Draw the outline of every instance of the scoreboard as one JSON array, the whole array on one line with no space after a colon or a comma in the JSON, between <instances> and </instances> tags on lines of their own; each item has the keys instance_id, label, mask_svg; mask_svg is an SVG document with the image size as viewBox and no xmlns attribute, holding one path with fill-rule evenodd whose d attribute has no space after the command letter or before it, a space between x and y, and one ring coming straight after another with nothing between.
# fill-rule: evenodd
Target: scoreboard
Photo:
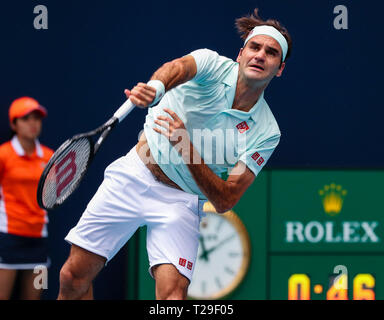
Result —
<instances>
[{"instance_id":1,"label":"scoreboard","mask_svg":"<svg viewBox=\"0 0 384 320\"><path fill-rule=\"evenodd\" d=\"M271 189L269 235L270 241L268 257L270 261L269 279L270 299L356 299L384 299L384 260L383 231L384 221L383 185L384 171L348 171L271 171Z\"/></svg>"},{"instance_id":2,"label":"scoreboard","mask_svg":"<svg viewBox=\"0 0 384 320\"><path fill-rule=\"evenodd\" d=\"M233 210L238 216L248 231L251 247L249 268L242 282L227 295L224 299L316 300L343 300L384 299L384 171L380 170L265 170L257 178L253 184ZM148 274L148 261L145 246L145 228L136 237L136 246L138 254L138 264L134 276L137 282L136 299L154 299L154 282Z\"/></svg>"}]
</instances>

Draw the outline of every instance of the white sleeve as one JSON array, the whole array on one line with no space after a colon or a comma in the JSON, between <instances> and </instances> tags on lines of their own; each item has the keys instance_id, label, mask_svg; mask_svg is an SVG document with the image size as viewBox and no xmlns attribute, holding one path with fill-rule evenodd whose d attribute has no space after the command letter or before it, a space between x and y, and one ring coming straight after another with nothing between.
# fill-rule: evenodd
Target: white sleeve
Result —
<instances>
[{"instance_id":1,"label":"white sleeve","mask_svg":"<svg viewBox=\"0 0 384 320\"><path fill-rule=\"evenodd\" d=\"M239 160L241 161L257 176L273 153L280 140L280 135L276 135L264 141L261 145L248 149L240 156Z\"/></svg>"},{"instance_id":2,"label":"white sleeve","mask_svg":"<svg viewBox=\"0 0 384 320\"><path fill-rule=\"evenodd\" d=\"M199 49L189 53L194 57L197 67L197 71L195 77L192 79L196 82L202 84L208 84L213 82L218 81L224 76L233 64L233 60L220 55L216 52L208 49Z\"/></svg>"}]
</instances>

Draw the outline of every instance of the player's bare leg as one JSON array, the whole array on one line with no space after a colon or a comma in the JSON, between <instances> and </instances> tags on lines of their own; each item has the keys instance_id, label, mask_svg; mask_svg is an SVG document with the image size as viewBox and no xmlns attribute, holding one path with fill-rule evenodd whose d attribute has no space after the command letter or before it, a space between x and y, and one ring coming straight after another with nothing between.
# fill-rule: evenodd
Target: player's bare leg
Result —
<instances>
[{"instance_id":1,"label":"player's bare leg","mask_svg":"<svg viewBox=\"0 0 384 320\"><path fill-rule=\"evenodd\" d=\"M17 273L17 270L5 269L0 269L0 300L6 300L10 299L15 281Z\"/></svg>"},{"instance_id":2,"label":"player's bare leg","mask_svg":"<svg viewBox=\"0 0 384 320\"><path fill-rule=\"evenodd\" d=\"M187 291L189 284L189 280L179 272L175 266L171 264L160 264L152 267L152 272L154 276L156 283L156 299L161 300L185 300L187 297Z\"/></svg>"},{"instance_id":3,"label":"player's bare leg","mask_svg":"<svg viewBox=\"0 0 384 320\"><path fill-rule=\"evenodd\" d=\"M92 282L97 275L101 270L105 264L106 258L90 252L75 245L72 245L70 255L68 259L63 266L60 272L60 289L58 299L61 300L67 299L71 300L78 299L93 299Z\"/></svg>"}]
</instances>

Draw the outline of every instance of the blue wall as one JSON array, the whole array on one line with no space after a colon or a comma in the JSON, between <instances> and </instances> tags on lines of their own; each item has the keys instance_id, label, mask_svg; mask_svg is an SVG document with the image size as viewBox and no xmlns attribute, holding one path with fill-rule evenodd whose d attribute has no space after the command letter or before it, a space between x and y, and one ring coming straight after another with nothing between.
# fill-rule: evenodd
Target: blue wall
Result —
<instances>
[{"instance_id":1,"label":"blue wall","mask_svg":"<svg viewBox=\"0 0 384 320\"><path fill-rule=\"evenodd\" d=\"M123 89L132 87L137 81L147 81L153 72L165 62L199 48L207 47L235 59L242 44L234 27L234 19L252 11L254 7L259 7L262 17L277 18L283 22L291 33L294 43L293 51L282 78L275 79L267 90L265 96L280 126L282 137L280 144L267 166L271 168L284 167L371 168L384 166L384 153L382 149L384 135L381 125L384 113L379 91L383 69L382 61L383 47L380 33L381 7L378 1L298 1L270 0L225 2L221 0L203 1L77 1L2 1L0 25L0 143L8 138L8 107L14 98L24 95L34 96L49 110L49 116L45 121L41 142L55 149L67 138L77 133L89 130L104 122L125 99ZM69 247L62 239L77 220L102 179L103 171L107 164L127 152L135 143L145 117L145 110L134 110L130 116L113 132L99 154L80 188L65 205L50 214L50 230L52 265L50 272L49 287L44 297L50 299L56 298L58 287L58 273L68 254ZM99 276L95 285L95 297L107 299L124 298L125 254L122 250ZM334 7L339 4L346 5L349 11L349 30L337 30L333 27ZM48 30L34 30L33 25L33 7L42 3L48 7Z\"/></svg>"}]
</instances>

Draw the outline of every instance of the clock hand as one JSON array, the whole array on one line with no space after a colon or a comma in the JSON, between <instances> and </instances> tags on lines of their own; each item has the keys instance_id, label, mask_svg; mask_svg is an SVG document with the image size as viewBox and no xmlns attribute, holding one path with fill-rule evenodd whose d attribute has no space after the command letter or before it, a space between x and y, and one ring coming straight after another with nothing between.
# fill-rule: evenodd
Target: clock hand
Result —
<instances>
[{"instance_id":1,"label":"clock hand","mask_svg":"<svg viewBox=\"0 0 384 320\"><path fill-rule=\"evenodd\" d=\"M207 261L208 261L208 256L203 236L200 236L199 239L201 246L202 251L203 251L199 257L199 259L203 259Z\"/></svg>"},{"instance_id":2,"label":"clock hand","mask_svg":"<svg viewBox=\"0 0 384 320\"><path fill-rule=\"evenodd\" d=\"M235 236L237 235L235 233L230 236L226 238L220 242L215 246L207 250L206 250L205 254L207 255L208 258L208 255L212 253L213 251L217 249L230 240Z\"/></svg>"}]
</instances>

